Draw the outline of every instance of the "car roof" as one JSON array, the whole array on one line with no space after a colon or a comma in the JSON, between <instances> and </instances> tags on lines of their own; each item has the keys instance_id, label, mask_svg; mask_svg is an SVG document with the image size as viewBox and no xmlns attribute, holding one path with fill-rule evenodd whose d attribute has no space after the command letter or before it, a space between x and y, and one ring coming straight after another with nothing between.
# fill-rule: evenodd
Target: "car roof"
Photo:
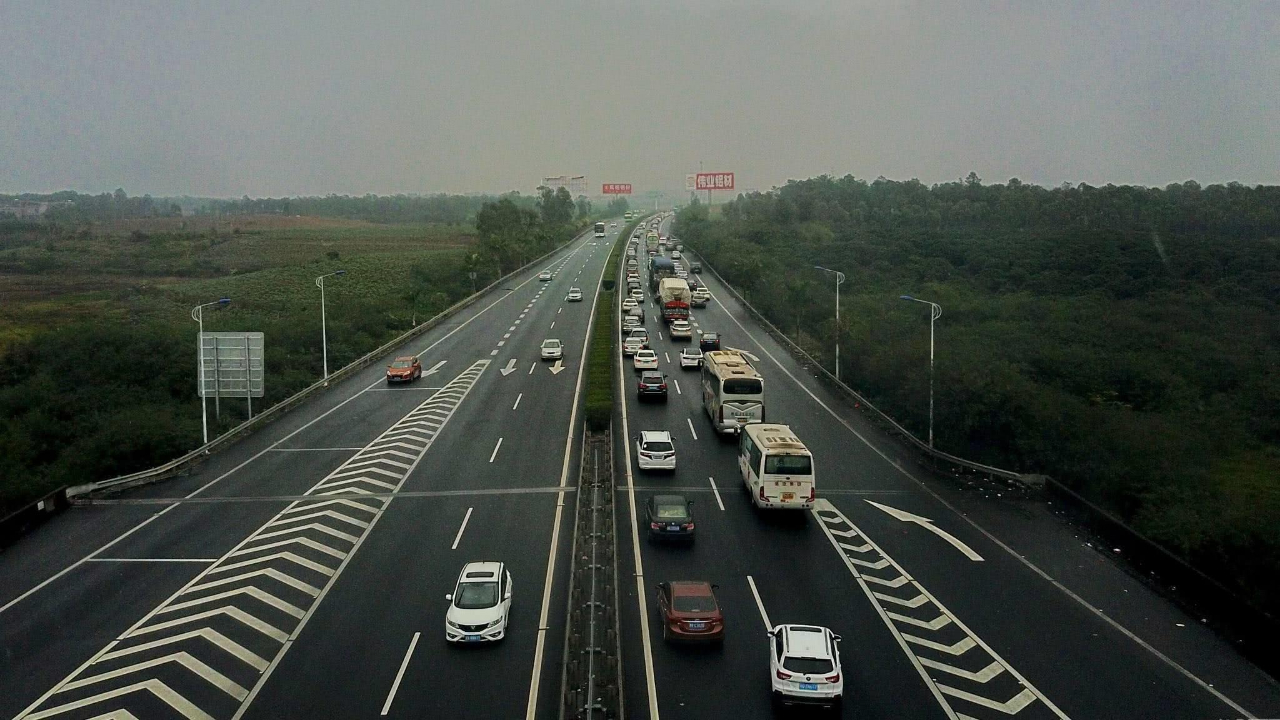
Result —
<instances>
[{"instance_id":1,"label":"car roof","mask_svg":"<svg viewBox=\"0 0 1280 720\"><path fill-rule=\"evenodd\" d=\"M799 625L784 625L785 644L784 649L785 654L795 657L818 659L832 659L826 637L828 630L822 627Z\"/></svg>"},{"instance_id":2,"label":"car roof","mask_svg":"<svg viewBox=\"0 0 1280 720\"><path fill-rule=\"evenodd\" d=\"M407 361L411 361L416 360L416 356L410 355L404 356L399 356L394 359L394 361L400 361L404 360Z\"/></svg>"},{"instance_id":3,"label":"car roof","mask_svg":"<svg viewBox=\"0 0 1280 720\"><path fill-rule=\"evenodd\" d=\"M696 347L691 346L687 346L682 349L682 354L695 355L693 354L699 355L703 354L701 349Z\"/></svg>"},{"instance_id":4,"label":"car roof","mask_svg":"<svg viewBox=\"0 0 1280 720\"><path fill-rule=\"evenodd\" d=\"M698 596L713 596L713 590L710 583L703 581L670 581L669 583L673 595Z\"/></svg>"},{"instance_id":5,"label":"car roof","mask_svg":"<svg viewBox=\"0 0 1280 720\"><path fill-rule=\"evenodd\" d=\"M502 562L492 561L480 561L468 563L462 569L461 577L463 582L480 582L494 580L498 578L503 566Z\"/></svg>"},{"instance_id":6,"label":"car roof","mask_svg":"<svg viewBox=\"0 0 1280 720\"><path fill-rule=\"evenodd\" d=\"M549 339L544 339L543 344L545 345L551 343L560 344L560 340L559 339L551 338L547 338Z\"/></svg>"},{"instance_id":7,"label":"car roof","mask_svg":"<svg viewBox=\"0 0 1280 720\"><path fill-rule=\"evenodd\" d=\"M642 379L647 377L651 377L656 376L660 378L663 376L659 370L643 370L641 374Z\"/></svg>"},{"instance_id":8,"label":"car roof","mask_svg":"<svg viewBox=\"0 0 1280 720\"><path fill-rule=\"evenodd\" d=\"M575 291L581 291L581 288L575 286L571 286L569 289L570 292Z\"/></svg>"},{"instance_id":9,"label":"car roof","mask_svg":"<svg viewBox=\"0 0 1280 720\"><path fill-rule=\"evenodd\" d=\"M671 434L667 431L641 431L641 442L671 442Z\"/></svg>"},{"instance_id":10,"label":"car roof","mask_svg":"<svg viewBox=\"0 0 1280 720\"><path fill-rule=\"evenodd\" d=\"M684 496L675 494L662 494L653 496L653 503L660 505L672 505L687 506L688 501Z\"/></svg>"}]
</instances>

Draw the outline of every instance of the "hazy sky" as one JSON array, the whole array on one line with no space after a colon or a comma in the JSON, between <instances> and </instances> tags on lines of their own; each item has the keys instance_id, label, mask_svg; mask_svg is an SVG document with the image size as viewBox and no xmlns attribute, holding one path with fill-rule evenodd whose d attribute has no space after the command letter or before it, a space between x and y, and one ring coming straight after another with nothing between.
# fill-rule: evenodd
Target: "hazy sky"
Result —
<instances>
[{"instance_id":1,"label":"hazy sky","mask_svg":"<svg viewBox=\"0 0 1280 720\"><path fill-rule=\"evenodd\" d=\"M586 174L591 182L632 182L636 191L683 188L684 174L698 169L736 171L738 187L760 189L827 172L940 182L975 172L988 181L1166 184L1173 181L1280 183L1280 2L1070 2L1029 0L1005 3L877 2L728 2L723 0L360 2L77 2L0 0L0 191L76 190L225 196L339 193L531 191L543 175Z\"/></svg>"}]
</instances>

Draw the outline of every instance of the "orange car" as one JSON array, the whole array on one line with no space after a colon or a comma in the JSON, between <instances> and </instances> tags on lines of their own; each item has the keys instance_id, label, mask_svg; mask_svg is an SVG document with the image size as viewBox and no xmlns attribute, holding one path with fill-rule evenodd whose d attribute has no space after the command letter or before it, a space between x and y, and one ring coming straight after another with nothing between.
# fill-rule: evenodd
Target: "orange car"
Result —
<instances>
[{"instance_id":1,"label":"orange car","mask_svg":"<svg viewBox=\"0 0 1280 720\"><path fill-rule=\"evenodd\" d=\"M386 377L388 384L399 382L411 382L421 377L422 373L422 367L418 358L414 356L402 356L397 358L388 366Z\"/></svg>"},{"instance_id":2,"label":"orange car","mask_svg":"<svg viewBox=\"0 0 1280 720\"><path fill-rule=\"evenodd\" d=\"M714 594L715 585L701 581L672 581L662 583L657 586L658 611L662 619L664 641L684 640L696 641L703 640L719 643L724 641L724 626L722 613Z\"/></svg>"}]
</instances>

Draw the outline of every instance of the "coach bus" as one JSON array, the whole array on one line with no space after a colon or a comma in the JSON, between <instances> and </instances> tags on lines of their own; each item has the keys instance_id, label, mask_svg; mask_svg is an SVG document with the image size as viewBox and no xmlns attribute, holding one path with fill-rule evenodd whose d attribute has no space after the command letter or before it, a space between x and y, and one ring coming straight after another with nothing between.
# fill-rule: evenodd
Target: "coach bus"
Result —
<instances>
[{"instance_id":1,"label":"coach bus","mask_svg":"<svg viewBox=\"0 0 1280 720\"><path fill-rule=\"evenodd\" d=\"M764 388L762 375L738 352L729 350L715 350L705 353L701 373L703 407L718 433L738 433L747 424L765 422Z\"/></svg>"}]
</instances>

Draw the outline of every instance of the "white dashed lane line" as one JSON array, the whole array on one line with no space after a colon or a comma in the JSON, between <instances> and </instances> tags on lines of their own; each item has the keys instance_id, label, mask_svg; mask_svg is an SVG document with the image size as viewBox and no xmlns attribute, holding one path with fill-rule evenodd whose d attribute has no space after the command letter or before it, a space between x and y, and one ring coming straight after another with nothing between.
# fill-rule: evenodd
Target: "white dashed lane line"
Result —
<instances>
[{"instance_id":1,"label":"white dashed lane line","mask_svg":"<svg viewBox=\"0 0 1280 720\"><path fill-rule=\"evenodd\" d=\"M697 441L698 437L692 423L691 419L687 418L687 422L694 441Z\"/></svg>"},{"instance_id":2,"label":"white dashed lane line","mask_svg":"<svg viewBox=\"0 0 1280 720\"><path fill-rule=\"evenodd\" d=\"M512 408L513 411L517 409L519 405L522 398L522 393L518 394L518 395Z\"/></svg>"},{"instance_id":3,"label":"white dashed lane line","mask_svg":"<svg viewBox=\"0 0 1280 720\"><path fill-rule=\"evenodd\" d=\"M489 461L489 463L493 463L497 455L503 441L503 438L500 437L497 442L491 454Z\"/></svg>"}]
</instances>

